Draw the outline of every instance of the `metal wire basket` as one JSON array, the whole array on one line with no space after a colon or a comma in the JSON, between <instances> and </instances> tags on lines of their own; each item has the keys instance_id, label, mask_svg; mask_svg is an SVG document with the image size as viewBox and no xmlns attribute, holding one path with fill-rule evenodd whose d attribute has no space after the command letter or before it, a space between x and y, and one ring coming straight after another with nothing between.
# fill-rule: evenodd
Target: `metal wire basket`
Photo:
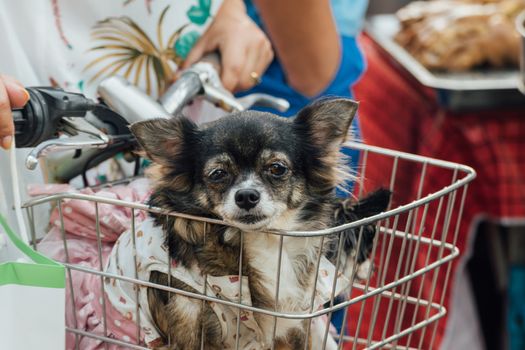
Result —
<instances>
[{"instance_id":1,"label":"metal wire basket","mask_svg":"<svg viewBox=\"0 0 525 350\"><path fill-rule=\"evenodd\" d=\"M369 269L367 278L360 282L355 281L344 299L336 298L334 279L330 301L318 308L313 308L313 291L312 304L308 312L292 313L281 310L260 309L234 300L224 300L205 293L193 293L128 277L111 274L103 270L100 207L108 204L128 208L132 212L130 225L135 249L136 226L135 219L137 212L156 212L214 224L225 224L219 221L177 213L169 213L142 204L75 193L61 193L33 199L24 204L30 221L34 248L38 248L37 232L34 223L36 207L50 204L58 210L65 253L64 265L67 269L67 307L75 308L73 278L82 274L98 276L102 293L104 293L104 278L114 278L139 286L155 288L208 302L220 303L234 309L237 315L237 331L241 314L245 312L261 313L281 318L312 320L323 318L323 348L328 348L332 338L338 349L417 348L434 348L438 320L446 314L445 297L449 284L452 262L459 254L456 244L468 183L475 178L475 171L467 166L351 142L346 145L361 152L361 163L354 191L358 197L370 190L367 176L367 165L376 162L391 165L383 171L387 185L393 193L390 209L380 214L326 230L307 232L280 232L281 252L283 237L322 237L335 234L342 235L344 230L353 229L362 232L364 225L375 225L376 233L370 257L373 268ZM98 254L98 269L70 262L68 252L68 241L65 234L63 213L64 203L71 200L85 201L94 207ZM106 315L104 304L103 331L96 333L87 331L78 325L76 317L67 323L67 333L75 339L74 347L82 349L81 339L85 337L101 341L101 348L147 349L141 340L141 329L137 326L137 341L133 344L108 334L107 325L112 322ZM433 188L427 175L432 168L439 168L443 175L438 188ZM415 188L397 188L396 184L403 177L414 178ZM340 335L330 325L335 316L343 326ZM281 279L279 266L275 293L278 299L279 288L285 281ZM361 234L356 244L361 244ZM336 264L336 275L340 267ZM412 170L406 173L407 166ZM240 348L238 341L235 348Z\"/></svg>"}]
</instances>

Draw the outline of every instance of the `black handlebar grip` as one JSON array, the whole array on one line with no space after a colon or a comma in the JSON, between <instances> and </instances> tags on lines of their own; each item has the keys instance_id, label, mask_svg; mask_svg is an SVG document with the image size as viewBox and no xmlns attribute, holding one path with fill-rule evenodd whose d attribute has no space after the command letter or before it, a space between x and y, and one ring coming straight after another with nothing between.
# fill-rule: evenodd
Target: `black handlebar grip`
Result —
<instances>
[{"instance_id":1,"label":"black handlebar grip","mask_svg":"<svg viewBox=\"0 0 525 350\"><path fill-rule=\"evenodd\" d=\"M17 148L28 147L32 147L39 143L39 140L45 127L45 111L42 107L46 104L41 104L39 99L31 88L27 88L28 91L31 97L27 104L21 109L12 110L12 114L15 128L15 143Z\"/></svg>"},{"instance_id":2,"label":"black handlebar grip","mask_svg":"<svg viewBox=\"0 0 525 350\"><path fill-rule=\"evenodd\" d=\"M97 105L95 102L78 93L67 92L57 88L47 87L30 87L26 88L30 95L30 99L24 108L12 111L15 124L15 137L16 147L33 147L42 142L52 138L56 137L61 127L61 119L66 116L73 117L84 117L87 111L94 109Z\"/></svg>"},{"instance_id":3,"label":"black handlebar grip","mask_svg":"<svg viewBox=\"0 0 525 350\"><path fill-rule=\"evenodd\" d=\"M12 110L12 116L15 128L15 136L20 135L24 132L24 128L26 125L27 120L25 116L24 115L23 110L18 109L16 110Z\"/></svg>"}]
</instances>

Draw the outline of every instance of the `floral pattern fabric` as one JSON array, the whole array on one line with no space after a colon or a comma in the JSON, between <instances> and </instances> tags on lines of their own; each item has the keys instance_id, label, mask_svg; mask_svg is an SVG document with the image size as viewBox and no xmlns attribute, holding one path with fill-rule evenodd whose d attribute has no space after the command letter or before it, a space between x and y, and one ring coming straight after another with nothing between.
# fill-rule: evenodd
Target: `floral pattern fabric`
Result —
<instances>
[{"instance_id":1,"label":"floral pattern fabric","mask_svg":"<svg viewBox=\"0 0 525 350\"><path fill-rule=\"evenodd\" d=\"M97 84L104 77L117 74L123 76L155 97L162 93L173 80L178 66L182 63L196 41L209 25L222 0L125 0L114 0L102 2L95 0L52 0L35 2L30 0L21 0L16 2L7 2L0 4L0 17L6 20L0 26L9 37L0 40L0 47L7 48L10 58L0 58L0 72L14 76L27 85L51 85L74 91L80 91L94 98ZM27 64L29 69L21 68L18 64ZM24 74L27 69L34 74Z\"/></svg>"},{"instance_id":2,"label":"floral pattern fabric","mask_svg":"<svg viewBox=\"0 0 525 350\"><path fill-rule=\"evenodd\" d=\"M209 276L205 277L198 268L187 268L174 261L168 262L168 250L164 243L164 235L160 228L154 225L153 219L147 219L137 227L135 238L130 230L121 235L110 255L106 270L107 272L128 277L137 277L141 280L148 281L152 270L171 275L202 294L222 300L238 303L239 299L243 305L252 306L248 276ZM155 327L150 313L146 287L140 287L118 279L107 279L105 285L106 297L111 307L118 312L111 315L111 319L118 319L120 327L112 327L112 333L124 339L130 339L136 342L137 322L144 335L144 342L149 346L158 345L161 338ZM222 329L222 345L224 349L234 349L236 345L237 319L237 309L217 302L209 303L216 314ZM262 332L251 311L241 309L240 338L240 349L251 349L255 350L268 348L268 344L264 344ZM331 292L335 276L335 266L322 256L320 263L314 307L318 308L330 300ZM349 286L349 281L340 272L337 277L336 295ZM100 303L95 303L97 308L102 311Z\"/></svg>"},{"instance_id":3,"label":"floral pattern fabric","mask_svg":"<svg viewBox=\"0 0 525 350\"><path fill-rule=\"evenodd\" d=\"M198 37L207 29L221 4L222 0L40 0L0 1L0 73L15 77L25 86L57 86L69 91L80 92L91 98L96 98L97 84L108 74L122 75L155 98L159 96L173 78L178 65L186 56ZM12 227L17 228L14 212L11 208L13 203L13 195L9 167L2 167L0 171L0 197L5 200L6 206L0 205L0 209ZM46 178L41 171L28 171L23 163L27 150L17 150L21 188L25 188L27 184L44 182ZM201 110L202 103L195 103L192 112L195 119L204 114ZM7 153L0 151L0 164L8 164ZM98 176L110 178L114 175L96 171ZM22 202L28 197L26 193L22 193Z\"/></svg>"}]
</instances>

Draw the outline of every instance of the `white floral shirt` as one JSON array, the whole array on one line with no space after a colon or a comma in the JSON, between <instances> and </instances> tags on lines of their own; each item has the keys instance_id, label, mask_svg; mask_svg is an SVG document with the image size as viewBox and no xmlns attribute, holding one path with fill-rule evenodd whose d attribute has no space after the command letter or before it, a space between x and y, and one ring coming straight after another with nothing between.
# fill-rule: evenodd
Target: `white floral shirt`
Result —
<instances>
[{"instance_id":1,"label":"white floral shirt","mask_svg":"<svg viewBox=\"0 0 525 350\"><path fill-rule=\"evenodd\" d=\"M173 78L177 64L184 60L192 46L213 20L223 0L14 0L0 2L0 73L15 77L25 86L57 86L69 91L80 92L91 98L95 97L98 83L106 76L114 74L123 76L154 97L164 90ZM0 167L0 212L6 216L11 227L18 232L13 210L13 190L8 166ZM41 170L30 171L26 169L24 163L27 150L19 150L17 160L21 181L20 188L23 192L27 184L44 182L45 178ZM0 164L8 164L8 153L0 151ZM22 192L22 200L29 198Z\"/></svg>"},{"instance_id":2,"label":"white floral shirt","mask_svg":"<svg viewBox=\"0 0 525 350\"><path fill-rule=\"evenodd\" d=\"M118 275L149 281L151 271L158 271L172 276L201 293L218 299L209 304L217 315L222 327L222 344L224 349L234 349L236 345L237 317L237 308L221 304L220 299L239 303L239 287L242 282L241 304L251 306L252 302L249 287L249 276L243 276L239 279L239 275L223 276L203 276L198 268L189 269L173 261L169 265L168 250L164 242L164 233L151 219L147 219L136 228L136 236L134 240L130 231L124 232L116 243L109 258L106 271ZM137 321L141 330L141 341L149 346L161 346L161 338L151 317L147 295L147 287L138 287L134 284L117 279L107 279L105 285L106 301L112 305L105 310L110 310L110 326L118 323L118 327L110 327L110 332L120 340L136 341ZM240 348L252 350L266 349L267 345L262 342L262 332L251 311L241 309L240 338ZM330 299L335 272L335 268L324 256L320 263L314 308L320 307ZM349 286L349 282L342 274L338 274L336 295Z\"/></svg>"}]
</instances>

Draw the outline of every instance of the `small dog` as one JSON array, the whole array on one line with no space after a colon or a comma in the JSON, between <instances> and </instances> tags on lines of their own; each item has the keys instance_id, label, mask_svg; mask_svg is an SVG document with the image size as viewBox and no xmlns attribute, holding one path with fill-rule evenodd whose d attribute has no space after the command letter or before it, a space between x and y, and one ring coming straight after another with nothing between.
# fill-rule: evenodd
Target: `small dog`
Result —
<instances>
[{"instance_id":1,"label":"small dog","mask_svg":"<svg viewBox=\"0 0 525 350\"><path fill-rule=\"evenodd\" d=\"M252 305L258 308L290 313L308 312L312 293L315 287L316 265L320 253L335 262L339 234L327 237L283 237L282 254L279 258L281 236L266 232L273 230L301 231L320 230L378 213L386 209L391 193L381 190L360 203L338 200L335 195L335 188L350 179L339 147L345 141L358 104L349 99L325 99L306 107L295 118L287 119L267 113L251 111L235 113L199 127L186 118L158 119L132 124L131 129L146 156L152 160L153 191L149 205L181 213L223 220L232 226L205 223L167 215L154 215L155 224L162 228L170 257L186 269L210 276L238 275L241 246L242 250L242 276L247 276ZM204 349L224 349L233 344L224 345L224 325L210 303L149 287L147 293L150 313L166 344L170 338L171 349L199 349L204 336ZM312 347L312 339L306 339L307 320L278 318L275 330L275 349L302 349ZM371 224L365 229L362 245L356 253L358 229L344 232L344 250L341 259L345 272L357 252L357 263L361 264L368 256L376 231ZM254 318L261 331L258 348L265 349L272 345L275 317L255 312ZM177 278L169 278L166 273L152 271L148 281L191 292L198 291ZM278 301L275 296L278 261L281 275Z\"/></svg>"}]
</instances>

